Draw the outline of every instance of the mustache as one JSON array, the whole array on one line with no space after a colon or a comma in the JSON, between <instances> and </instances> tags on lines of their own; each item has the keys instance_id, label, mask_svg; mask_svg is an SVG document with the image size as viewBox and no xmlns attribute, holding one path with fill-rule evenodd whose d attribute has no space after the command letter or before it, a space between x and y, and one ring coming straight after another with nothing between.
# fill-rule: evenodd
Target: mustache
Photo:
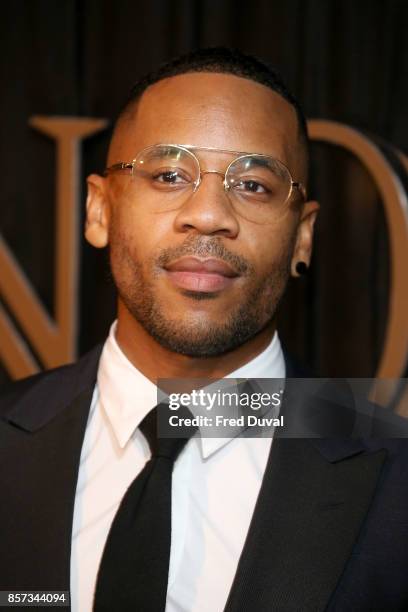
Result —
<instances>
[{"instance_id":1,"label":"mustache","mask_svg":"<svg viewBox=\"0 0 408 612\"><path fill-rule=\"evenodd\" d=\"M168 265L173 261L185 256L204 258L214 257L223 261L230 265L237 274L242 275L250 275L253 271L253 266L244 258L229 251L223 244L219 238L207 238L200 236L194 237L189 238L181 245L177 247L163 249L155 260L156 266L163 267Z\"/></svg>"}]
</instances>

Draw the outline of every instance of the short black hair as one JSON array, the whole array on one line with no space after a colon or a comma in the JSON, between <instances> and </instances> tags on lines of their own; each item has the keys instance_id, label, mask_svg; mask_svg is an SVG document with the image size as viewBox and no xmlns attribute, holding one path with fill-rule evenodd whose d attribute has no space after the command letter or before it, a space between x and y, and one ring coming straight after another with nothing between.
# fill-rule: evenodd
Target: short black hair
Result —
<instances>
[{"instance_id":1,"label":"short black hair","mask_svg":"<svg viewBox=\"0 0 408 612\"><path fill-rule=\"evenodd\" d=\"M239 50L225 47L209 47L195 50L175 58L161 65L157 69L146 74L135 83L124 106L119 114L119 118L126 114L140 98L147 88L163 79L187 73L208 72L229 74L249 79L266 86L281 96L294 108L298 120L299 136L305 150L306 166L308 162L309 141L306 120L302 109L296 98L289 90L279 72L274 69L264 62L254 56L246 54Z\"/></svg>"}]
</instances>

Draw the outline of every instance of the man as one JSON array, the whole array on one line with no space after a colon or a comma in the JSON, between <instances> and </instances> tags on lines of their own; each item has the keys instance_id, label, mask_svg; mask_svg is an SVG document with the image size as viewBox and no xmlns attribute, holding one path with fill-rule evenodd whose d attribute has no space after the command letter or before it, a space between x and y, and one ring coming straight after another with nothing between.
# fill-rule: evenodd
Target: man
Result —
<instances>
[{"instance_id":1,"label":"man","mask_svg":"<svg viewBox=\"0 0 408 612\"><path fill-rule=\"evenodd\" d=\"M2 493L2 539L0 584L2 590L71 590L72 610L200 611L407 610L408 594L405 577L407 496L401 492L397 475L406 456L405 444L378 441L285 439L268 437L201 438L194 434L171 457L157 448L144 427L156 404L159 379L281 378L296 375L284 357L276 329L276 311L290 275L297 276L309 265L318 203L307 200L307 134L301 108L275 73L253 58L223 49L199 51L166 65L137 84L114 129L105 175L88 177L86 237L95 248L109 247L111 268L118 292L118 316L106 342L76 363L15 384L1 399Z\"/></svg>"}]
</instances>

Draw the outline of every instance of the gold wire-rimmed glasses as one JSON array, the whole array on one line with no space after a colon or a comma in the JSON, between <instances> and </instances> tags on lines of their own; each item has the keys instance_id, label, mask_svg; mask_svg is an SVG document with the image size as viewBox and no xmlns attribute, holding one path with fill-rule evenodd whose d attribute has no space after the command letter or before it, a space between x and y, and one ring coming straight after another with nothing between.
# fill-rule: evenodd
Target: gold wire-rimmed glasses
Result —
<instances>
[{"instance_id":1,"label":"gold wire-rimmed glasses","mask_svg":"<svg viewBox=\"0 0 408 612\"><path fill-rule=\"evenodd\" d=\"M149 196L156 211L164 211L179 206L199 188L205 174L218 174L223 180L223 187L237 213L251 220L262 222L267 222L286 209L294 190L298 191L304 202L306 198L306 190L302 183L294 181L288 168L279 160L266 154L250 153L206 147L198 147L191 145L167 144L155 144L142 149L132 161L116 163L106 168L105 175L120 171L127 171L132 178L127 188L136 192L129 195ZM236 156L228 164L224 172L213 169L202 170L201 165L196 153L201 151Z\"/></svg>"}]
</instances>

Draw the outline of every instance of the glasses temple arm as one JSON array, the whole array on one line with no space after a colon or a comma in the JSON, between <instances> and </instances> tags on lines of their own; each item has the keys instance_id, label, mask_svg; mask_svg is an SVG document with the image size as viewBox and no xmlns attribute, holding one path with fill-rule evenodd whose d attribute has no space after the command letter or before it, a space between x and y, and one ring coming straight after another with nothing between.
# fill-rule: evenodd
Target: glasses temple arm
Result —
<instances>
[{"instance_id":1,"label":"glasses temple arm","mask_svg":"<svg viewBox=\"0 0 408 612\"><path fill-rule=\"evenodd\" d=\"M132 169L133 167L133 163L120 162L115 164L114 164L106 168L105 167L104 174L105 176L113 172L126 169Z\"/></svg>"},{"instance_id":2,"label":"glasses temple arm","mask_svg":"<svg viewBox=\"0 0 408 612\"><path fill-rule=\"evenodd\" d=\"M305 186L300 182L296 182L292 181L292 188L296 188L301 194L306 202L307 199L307 194Z\"/></svg>"}]
</instances>

